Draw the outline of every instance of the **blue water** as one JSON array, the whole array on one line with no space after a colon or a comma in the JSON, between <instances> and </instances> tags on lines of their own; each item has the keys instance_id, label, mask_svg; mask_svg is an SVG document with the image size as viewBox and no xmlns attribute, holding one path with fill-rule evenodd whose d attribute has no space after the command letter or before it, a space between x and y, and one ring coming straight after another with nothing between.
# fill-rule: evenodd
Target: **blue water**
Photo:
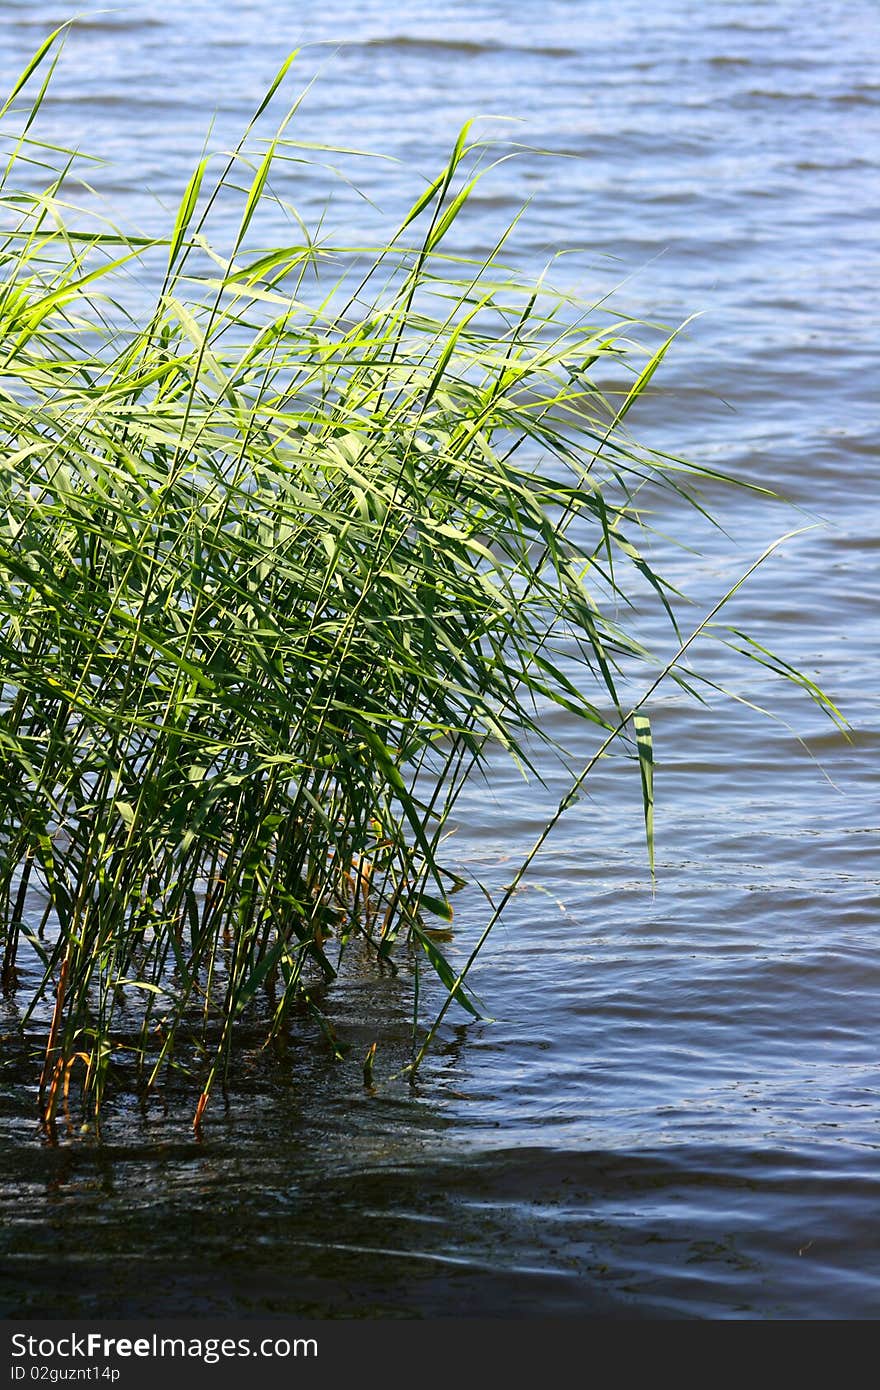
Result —
<instances>
[{"instance_id":1,"label":"blue water","mask_svg":"<svg viewBox=\"0 0 880 1390\"><path fill-rule=\"evenodd\" d=\"M323 154L341 173L290 164L278 191L351 243L386 230L443 162L464 120L515 157L487 177L457 236L462 252L486 251L527 199L509 254L528 273L565 248L555 279L653 320L687 325L631 425L641 439L785 494L785 504L717 488L706 494L726 533L684 520L695 555L665 540L684 524L665 503L652 553L695 602L694 622L775 536L805 525L738 593L728 617L799 665L835 699L854 730L849 743L800 695L717 645L703 645L698 662L750 704L771 704L777 720L718 697L703 709L662 688L651 703L657 758L657 886L651 891L633 766L608 764L562 823L489 942L472 978L495 1021L449 1020L414 1092L391 1080L406 1047L407 990L364 967L338 984L329 1005L353 1059L337 1068L315 1053L306 1029L271 1063L257 1046L196 1145L185 1101L111 1107L102 1135L66 1133L53 1149L35 1131L31 1069L15 1031L16 1000L4 1003L4 1306L11 1312L303 1311L372 1316L471 1312L702 1316L874 1317L880 1314L880 948L878 937L878 565L877 375L880 8L871 0L833 3L555 0L529 11L500 3L192 3L120 5L75 27L41 116L43 135L105 156L92 184L125 225L165 228L213 120L212 146L234 140L287 51L301 45L287 90L321 73L296 118L296 139L392 155L393 161ZM470 789L459 804L456 855L491 888L507 881L562 787L540 790L498 759L489 785ZM0 14L0 76L8 84L63 11L40 0L10 0ZM463 907L451 952L462 956L482 921L477 900ZM378 1040L376 1094L362 1093L359 1058ZM577 755L584 734L559 725ZM662 640L647 602L644 632Z\"/></svg>"}]
</instances>

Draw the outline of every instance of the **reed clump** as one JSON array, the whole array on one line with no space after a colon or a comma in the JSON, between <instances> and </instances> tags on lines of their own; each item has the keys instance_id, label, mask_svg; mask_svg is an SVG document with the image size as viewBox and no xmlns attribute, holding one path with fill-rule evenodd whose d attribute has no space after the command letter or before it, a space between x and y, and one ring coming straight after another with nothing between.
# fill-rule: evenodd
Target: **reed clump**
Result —
<instances>
[{"instance_id":1,"label":"reed clump","mask_svg":"<svg viewBox=\"0 0 880 1390\"><path fill-rule=\"evenodd\" d=\"M292 148L289 120L253 155L254 121L230 157L199 162L166 239L130 237L73 205L77 158L40 143L34 123L59 46L56 34L41 48L3 109L6 162L0 198L0 424L4 433L0 488L0 838L0 923L4 980L11 986L25 949L41 962L29 1007L47 1001L41 1107L50 1120L73 1077L93 1111L122 1051L147 1087L163 1074L181 1028L203 1027L211 1042L198 1085L197 1122L232 1052L237 1021L271 988L268 1033L283 1030L293 1003L315 1006L315 986L344 968L346 947L357 935L384 961L404 944L437 972L451 1000L476 1008L427 923L451 919L450 896L462 883L444 864L441 843L463 782L498 744L529 769L550 725L539 711L557 706L596 726L603 744L629 739L641 779L650 847L652 745L645 701L628 710L617 693L620 665L650 661L640 644L608 615L646 577L667 605L675 596L638 552L636 494L646 481L679 493L702 470L634 446L626 420L666 350L641 351L635 325L515 277L502 263L504 235L479 263L446 253L447 238L482 173L466 131L387 244L369 253L296 232L292 245L251 251L261 208L281 203L274 182ZM237 196L240 214L230 245L215 249L211 210ZM139 265L146 285L162 265L148 310L125 311L126 288ZM289 60L256 111L255 122L283 83ZM653 678L681 679L678 656Z\"/></svg>"}]
</instances>

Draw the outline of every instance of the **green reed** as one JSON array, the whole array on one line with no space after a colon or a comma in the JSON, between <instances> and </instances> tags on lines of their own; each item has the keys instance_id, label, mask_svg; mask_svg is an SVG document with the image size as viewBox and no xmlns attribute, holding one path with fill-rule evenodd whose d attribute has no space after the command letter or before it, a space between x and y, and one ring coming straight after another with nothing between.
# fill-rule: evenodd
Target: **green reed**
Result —
<instances>
[{"instance_id":1,"label":"green reed","mask_svg":"<svg viewBox=\"0 0 880 1390\"><path fill-rule=\"evenodd\" d=\"M463 882L445 865L441 845L463 783L498 745L534 773L536 749L553 744L543 712L554 705L595 726L601 747L570 787L543 839L605 749L624 741L640 775L649 850L653 861L652 742L645 697L629 707L618 693L621 669L646 664L649 695L661 679L696 680L683 663L690 639L659 673L638 641L610 617L647 578L671 615L675 593L640 555L638 493L648 482L692 503L685 483L707 471L635 445L626 420L668 348L640 349L638 325L517 277L500 260L510 227L479 262L446 252L447 236L486 169L467 129L387 244L373 251L336 245L292 222L292 245L249 251L261 208L283 208L272 177L285 159L306 157L288 134L296 102L275 135L254 150L254 127L287 75L286 62L235 151L199 162L165 240L132 237L73 204L82 160L37 139L35 122L58 52L61 30L39 50L3 110L0 421L4 433L0 491L0 767L0 922L4 981L14 985L22 942L41 962L30 1008L51 1000L40 1101L49 1120L74 1077L95 1111L116 1058L133 1063L146 1087L172 1062L177 1034L202 1030L206 1050L195 1123L231 1057L237 1022L261 999L270 1035L284 1030L293 1003L314 1009L356 936L386 962L398 946L431 963L452 1001L475 1013L463 970L456 975L431 927L451 920L450 896ZM139 265L160 281L147 313L126 313L123 299ZM210 237L212 211L236 198L241 212L233 242L219 253ZM757 647L753 653L799 683L837 719L837 712L807 680ZM40 88L25 112L14 106L26 83ZM439 1020L414 1044L413 1073ZM35 897L47 904L41 924L25 908Z\"/></svg>"}]
</instances>

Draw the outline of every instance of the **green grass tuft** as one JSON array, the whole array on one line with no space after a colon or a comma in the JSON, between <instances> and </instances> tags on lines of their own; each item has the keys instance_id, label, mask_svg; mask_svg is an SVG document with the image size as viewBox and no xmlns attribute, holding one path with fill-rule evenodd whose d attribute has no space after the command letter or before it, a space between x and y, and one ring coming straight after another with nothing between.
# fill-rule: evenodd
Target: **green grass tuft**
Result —
<instances>
[{"instance_id":1,"label":"green grass tuft","mask_svg":"<svg viewBox=\"0 0 880 1390\"><path fill-rule=\"evenodd\" d=\"M74 204L78 157L39 143L34 122L47 82L25 113L7 102L0 252L0 654L4 681L0 709L0 915L5 980L13 982L22 941L42 962L30 1008L48 999L41 1107L50 1120L75 1073L89 1108L97 1109L116 1055L133 1059L145 1086L163 1074L180 1031L203 1026L207 1049L195 1120L231 1056L237 1022L259 996L273 1000L268 1031L282 1030L295 1001L317 1007L316 987L344 967L347 943L359 936L384 961L404 942L434 968L453 1002L478 1009L426 922L449 923L458 879L444 864L440 846L462 785L496 745L533 771L552 705L595 725L604 743L626 739L641 780L653 864L653 744L644 701L629 709L618 696L619 670L650 658L610 616L647 577L671 613L675 594L639 554L636 496L647 480L687 501L687 466L635 446L624 422L667 349L639 350L637 325L516 277L500 262L505 237L478 263L445 250L482 170L467 132L387 244L371 254L311 237L296 224L291 246L249 250L266 202L279 209L272 178L296 104L257 160L250 157L253 122L231 158L199 162L166 240L129 237ZM211 211L239 197L240 230L222 254L211 242ZM156 290L147 313L127 312L123 304L137 270ZM58 39L46 44L16 86L15 99L55 60ZM35 889L48 906L38 927L24 910ZM417 1067L438 1020L413 1052ZM679 676L675 660L654 679Z\"/></svg>"}]
</instances>

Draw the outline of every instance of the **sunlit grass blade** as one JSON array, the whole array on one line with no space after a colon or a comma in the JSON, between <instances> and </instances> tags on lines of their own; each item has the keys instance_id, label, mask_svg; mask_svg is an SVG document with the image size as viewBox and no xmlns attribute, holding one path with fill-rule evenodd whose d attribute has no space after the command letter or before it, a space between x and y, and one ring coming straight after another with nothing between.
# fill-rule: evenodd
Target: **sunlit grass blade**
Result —
<instances>
[{"instance_id":1,"label":"sunlit grass blade","mask_svg":"<svg viewBox=\"0 0 880 1390\"><path fill-rule=\"evenodd\" d=\"M655 876L654 811L654 762L653 739L650 721L646 715L640 713L633 716L633 723L637 739L637 746L642 792L644 820L649 862L652 880Z\"/></svg>"}]
</instances>

